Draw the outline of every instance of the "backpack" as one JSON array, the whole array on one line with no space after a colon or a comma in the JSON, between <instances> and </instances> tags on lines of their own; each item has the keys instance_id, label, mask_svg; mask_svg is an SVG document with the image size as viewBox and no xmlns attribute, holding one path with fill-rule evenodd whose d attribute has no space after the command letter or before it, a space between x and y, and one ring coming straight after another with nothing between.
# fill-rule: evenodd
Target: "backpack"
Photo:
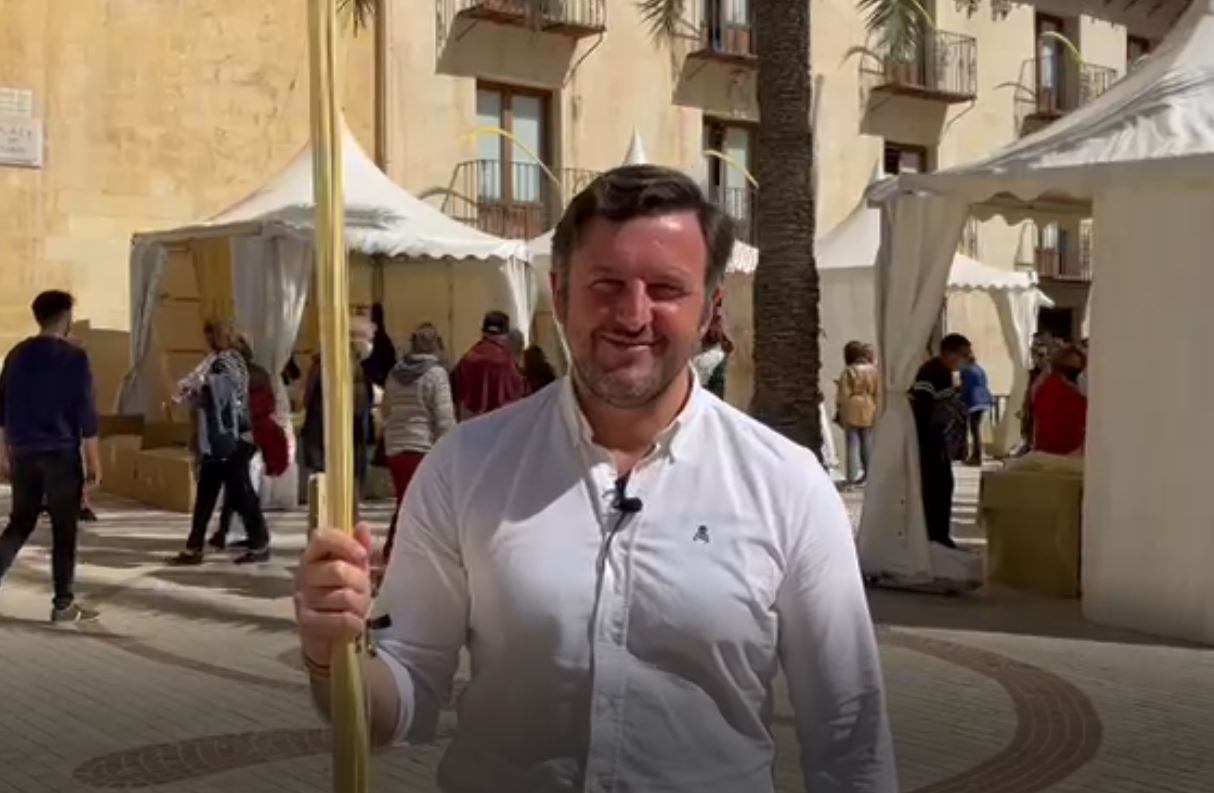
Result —
<instances>
[{"instance_id":1,"label":"backpack","mask_svg":"<svg viewBox=\"0 0 1214 793\"><path fill-rule=\"evenodd\" d=\"M218 358L206 373L201 391L201 403L202 425L200 434L204 444L201 449L202 456L208 459L225 460L233 456L239 449L242 437L248 430L248 414L245 404L245 395L241 393L240 384L229 368Z\"/></svg>"},{"instance_id":2,"label":"backpack","mask_svg":"<svg viewBox=\"0 0 1214 793\"><path fill-rule=\"evenodd\" d=\"M947 394L938 397L933 407L933 422L938 430L943 441L943 445L950 461L961 461L966 459L968 452L969 415L961 396L951 388Z\"/></svg>"}]
</instances>

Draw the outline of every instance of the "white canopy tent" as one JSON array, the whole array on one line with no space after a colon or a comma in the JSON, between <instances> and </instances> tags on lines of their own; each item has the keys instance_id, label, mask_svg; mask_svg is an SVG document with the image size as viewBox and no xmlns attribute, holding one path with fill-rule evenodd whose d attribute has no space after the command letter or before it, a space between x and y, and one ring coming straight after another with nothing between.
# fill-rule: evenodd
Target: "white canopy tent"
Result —
<instances>
[{"instance_id":1,"label":"white canopy tent","mask_svg":"<svg viewBox=\"0 0 1214 793\"><path fill-rule=\"evenodd\" d=\"M143 414L147 407L142 398L140 366L148 352L159 277L165 265L165 246L209 238L230 238L238 326L250 335L258 361L270 371L280 371L291 354L311 281L313 228L312 159L310 147L305 147L278 176L243 200L204 223L134 236L131 260L133 351L134 371L123 388L122 411ZM346 204L346 241L350 251L385 258L408 267L472 265L476 270L498 273L497 301L526 329L534 309L535 286L523 242L495 238L446 216L394 183L373 164L347 129L343 139Z\"/></svg>"},{"instance_id":2,"label":"white canopy tent","mask_svg":"<svg viewBox=\"0 0 1214 793\"><path fill-rule=\"evenodd\" d=\"M817 263L821 280L823 347L831 353L823 358L832 363L841 358L843 346L852 339L874 343L877 339L877 272L875 267L881 240L880 211L861 204L843 221L817 243ZM1053 304L1039 289L1036 273L996 268L960 253L954 253L948 273L947 293L984 292L994 297L1009 358L1017 364L1009 402L1017 405L1027 387L1027 368L1032 338L1036 331L1038 309ZM1010 446L1006 439L1016 432L1014 411L1006 411L996 432L997 447ZM837 367L829 365L823 367L822 387L828 403L833 402ZM933 323L943 303L942 298L933 317Z\"/></svg>"},{"instance_id":3,"label":"white canopy tent","mask_svg":"<svg viewBox=\"0 0 1214 793\"><path fill-rule=\"evenodd\" d=\"M153 323L170 246L187 246L201 240L228 239L236 325L248 336L258 362L270 372L280 372L292 356L312 282L314 219L312 151L306 145L278 176L246 198L202 224L134 236L131 257L132 369L123 384L119 410L130 415L150 415L156 408L149 395L152 367L145 366L152 346ZM384 281L403 280L396 288L384 288L385 315L415 325L422 321L435 322L453 349L479 335L481 313L491 308L506 310L526 333L535 309L536 286L523 242L496 238L448 217L398 186L377 168L347 129L343 136L346 212L346 242L350 251L385 261ZM284 396L279 396L283 424L289 420Z\"/></svg>"},{"instance_id":4,"label":"white canopy tent","mask_svg":"<svg viewBox=\"0 0 1214 793\"><path fill-rule=\"evenodd\" d=\"M890 393L904 392L914 374L917 353L930 333L932 307L943 294L949 262L967 214L1002 215L1010 220L1067 213L1093 216L1096 287L1093 291L1092 344L1082 559L1085 613L1098 621L1205 642L1214 642L1214 578L1208 574L1214 539L1210 521L1208 459L1214 440L1207 402L1214 386L1208 342L1214 331L1208 296L1213 293L1214 201L1214 0L1196 0L1157 50L1108 92L1047 128L982 161L934 174L907 175L872 192L883 211L883 239L880 257L880 338L886 354L886 383ZM923 524L913 420L905 400L891 400L878 429L876 473L868 491L860 539L865 572L918 580L937 578Z\"/></svg>"}]
</instances>

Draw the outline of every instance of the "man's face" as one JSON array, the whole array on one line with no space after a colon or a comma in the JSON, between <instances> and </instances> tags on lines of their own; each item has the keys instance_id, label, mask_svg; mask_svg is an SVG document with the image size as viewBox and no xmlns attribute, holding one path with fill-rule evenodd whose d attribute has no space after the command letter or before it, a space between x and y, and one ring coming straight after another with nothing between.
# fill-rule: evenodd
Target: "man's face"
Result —
<instances>
[{"instance_id":1,"label":"man's face","mask_svg":"<svg viewBox=\"0 0 1214 793\"><path fill-rule=\"evenodd\" d=\"M967 347L960 351L946 354L944 354L943 359L948 368L954 371L958 371L974 359L972 348Z\"/></svg>"},{"instance_id":2,"label":"man's face","mask_svg":"<svg viewBox=\"0 0 1214 793\"><path fill-rule=\"evenodd\" d=\"M586 228L572 256L564 291L554 274L553 285L557 314L565 330L579 383L595 397L617 408L638 408L654 402L685 371L712 316L709 308L719 302L719 292L706 295L707 250L696 213L678 212L660 216L637 218L618 224L597 218Z\"/></svg>"}]
</instances>

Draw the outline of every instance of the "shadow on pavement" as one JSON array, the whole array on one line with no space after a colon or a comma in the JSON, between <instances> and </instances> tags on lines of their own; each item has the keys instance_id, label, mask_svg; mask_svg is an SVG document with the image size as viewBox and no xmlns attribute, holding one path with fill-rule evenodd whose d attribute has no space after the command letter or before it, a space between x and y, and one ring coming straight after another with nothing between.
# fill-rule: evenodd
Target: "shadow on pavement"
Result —
<instances>
[{"instance_id":1,"label":"shadow on pavement","mask_svg":"<svg viewBox=\"0 0 1214 793\"><path fill-rule=\"evenodd\" d=\"M989 586L973 595L953 597L878 589L870 589L868 593L872 613L876 623L894 627L921 628L1071 639L1082 641L1195 649L1209 649L1192 643L1098 625L1084 619L1079 600L1044 598L1003 588Z\"/></svg>"}]
</instances>

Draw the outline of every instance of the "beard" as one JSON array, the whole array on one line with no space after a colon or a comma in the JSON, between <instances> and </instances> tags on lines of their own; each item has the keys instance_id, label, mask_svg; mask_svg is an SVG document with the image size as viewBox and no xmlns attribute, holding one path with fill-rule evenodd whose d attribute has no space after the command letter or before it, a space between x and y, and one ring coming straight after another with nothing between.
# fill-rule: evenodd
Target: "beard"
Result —
<instances>
[{"instance_id":1,"label":"beard","mask_svg":"<svg viewBox=\"0 0 1214 793\"><path fill-rule=\"evenodd\" d=\"M664 354L654 358L650 365L642 367L632 366L608 370L598 364L593 349L573 356L573 367L578 383L597 399L617 409L638 409L656 402L687 369L690 359L690 351L685 355L668 347Z\"/></svg>"}]
</instances>

